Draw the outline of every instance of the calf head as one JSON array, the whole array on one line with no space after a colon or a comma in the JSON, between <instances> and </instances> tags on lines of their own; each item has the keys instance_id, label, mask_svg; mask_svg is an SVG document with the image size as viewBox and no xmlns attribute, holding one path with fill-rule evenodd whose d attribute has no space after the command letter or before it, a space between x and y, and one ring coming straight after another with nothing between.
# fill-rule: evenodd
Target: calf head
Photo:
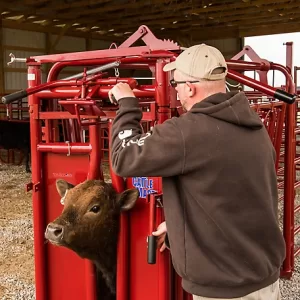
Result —
<instances>
[{"instance_id":1,"label":"calf head","mask_svg":"<svg viewBox=\"0 0 300 300\"><path fill-rule=\"evenodd\" d=\"M120 213L131 209L134 205L139 196L138 189L130 189L118 194L113 188L111 184L96 180L88 180L75 186L61 179L56 181L56 187L59 194L62 198L61 203L65 205L61 215L47 226L45 236L52 244L69 248L83 258L91 259L100 270L113 291L112 282L115 276L116 258L116 253Z\"/></svg>"}]
</instances>

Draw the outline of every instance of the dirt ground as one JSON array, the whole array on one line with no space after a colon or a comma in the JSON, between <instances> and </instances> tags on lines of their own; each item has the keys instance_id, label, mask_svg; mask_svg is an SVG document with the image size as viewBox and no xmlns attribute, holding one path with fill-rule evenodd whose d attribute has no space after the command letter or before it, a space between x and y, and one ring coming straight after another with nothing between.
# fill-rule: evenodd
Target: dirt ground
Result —
<instances>
[{"instance_id":1,"label":"dirt ground","mask_svg":"<svg viewBox=\"0 0 300 300\"><path fill-rule=\"evenodd\" d=\"M31 175L25 173L24 166L20 166L0 165L0 257L0 300L27 299L35 299L32 297L34 290L34 273L32 219L31 192L25 193L25 185L31 181Z\"/></svg>"},{"instance_id":2,"label":"dirt ground","mask_svg":"<svg viewBox=\"0 0 300 300\"><path fill-rule=\"evenodd\" d=\"M0 165L0 261L0 300L35 300L34 293L35 293L34 282L34 263L33 246L31 192L27 193L24 186L31 181L31 175L25 173L24 166ZM282 291L282 300L300 300L300 259L296 259L296 269L294 274L292 280L281 280L280 283ZM104 169L106 178L108 178L107 168ZM300 225L300 215L297 219L297 224ZM300 236L296 241L300 246ZM299 197L297 195L297 203L300 204Z\"/></svg>"}]
</instances>

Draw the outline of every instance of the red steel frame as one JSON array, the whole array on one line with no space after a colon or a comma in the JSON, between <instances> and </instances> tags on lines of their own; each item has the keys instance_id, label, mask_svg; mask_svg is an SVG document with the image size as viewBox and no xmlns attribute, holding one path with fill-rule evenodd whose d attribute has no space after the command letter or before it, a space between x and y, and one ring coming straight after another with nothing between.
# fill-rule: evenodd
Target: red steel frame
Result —
<instances>
[{"instance_id":1,"label":"red steel frame","mask_svg":"<svg viewBox=\"0 0 300 300\"><path fill-rule=\"evenodd\" d=\"M33 189L34 238L35 256L36 300L56 300L58 296L62 299L95 300L97 291L94 267L88 261L84 262L85 275L72 271L71 278L74 289L64 290L70 284L68 276L64 277L64 289L59 281L59 274L69 270L55 269L55 264L63 263L68 268L72 268L77 263L78 269L83 270L83 262L69 251L60 249L53 250L53 246L44 244L44 231L47 222L52 221L54 215L58 215L61 210L58 205L59 200L53 189L54 179L58 176L70 176L75 184L87 178L103 178L101 167L101 142L100 138L101 122L106 122L109 131L116 107L97 105L96 100L107 97L108 91L120 78L105 79L99 74L89 79L85 75L79 80L57 80L60 71L66 66L97 66L120 60L119 68L150 69L155 77L153 85L135 86L133 90L136 96L140 98L141 107L149 107L143 113L143 120L150 122L151 126L162 123L176 113L180 105L176 99L175 91L168 85L169 77L163 70L164 65L175 58L181 50L177 44L169 41L162 41L155 38L146 26L141 26L138 31L116 49L30 57L27 61L29 78L27 91L29 106L31 128L32 182L28 187ZM163 219L163 212L160 204L163 204L162 186L160 178L147 178L147 182L153 182L151 189L155 189L155 203L159 205L149 210L149 197L139 199L137 206L130 214L122 214L118 247L117 284L117 300L137 300L141 299L176 300L192 299L180 286L180 280L171 267L170 258L167 250L162 254L157 254L156 264L147 264L145 239L149 234L149 227L157 226ZM256 109L263 113L264 108L273 112L280 111L277 118L264 114L267 123L275 125L269 120L282 119L286 109L285 132L284 201L285 205L285 220L284 235L287 242L287 256L283 265L282 274L290 278L293 268L292 238L293 220L291 210L294 194L294 169L295 145L294 141L295 113L295 105L287 105L281 102L255 104ZM256 89L272 98L279 91L263 81L259 82L241 74L237 71L256 70L263 74L269 70L278 70L286 76L288 93L294 94L294 85L288 69L280 65L263 61L245 62L236 58L227 61L229 68L228 77ZM73 125L77 122L89 130L89 143L83 143L81 135L75 132L71 141L63 143L56 140L57 136L53 132L56 120L69 120ZM119 192L134 185L134 181L139 179L129 178L125 181L111 171L112 184ZM41 67L42 63L54 63L48 75L47 83L41 84ZM138 38L143 39L147 46L130 47ZM58 104L64 107L65 111L58 111ZM277 138L276 150L282 140ZM42 132L46 133L46 138L42 139ZM41 125L41 120L45 120L45 126ZM276 131L282 133L280 127ZM41 107L46 103L46 109ZM84 289L84 295L79 295ZM127 81L131 79L121 79Z\"/></svg>"}]
</instances>

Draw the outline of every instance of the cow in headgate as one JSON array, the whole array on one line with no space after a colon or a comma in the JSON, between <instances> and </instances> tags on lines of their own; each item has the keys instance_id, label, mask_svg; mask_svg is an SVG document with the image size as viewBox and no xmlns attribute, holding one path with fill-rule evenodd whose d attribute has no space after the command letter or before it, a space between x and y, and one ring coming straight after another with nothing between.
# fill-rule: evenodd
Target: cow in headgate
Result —
<instances>
[{"instance_id":1,"label":"cow in headgate","mask_svg":"<svg viewBox=\"0 0 300 300\"><path fill-rule=\"evenodd\" d=\"M27 173L31 172L29 164L30 158L30 123L28 122L3 121L0 121L0 148L7 149L5 150L12 149L16 149L22 151L25 157L25 168Z\"/></svg>"},{"instance_id":2,"label":"cow in headgate","mask_svg":"<svg viewBox=\"0 0 300 300\"><path fill-rule=\"evenodd\" d=\"M115 299L116 285L116 274L117 246L119 227L119 219L121 211L127 211L133 208L139 196L139 191L135 188L126 190L121 193L117 193L111 184L98 180L87 180L75 186L65 180L59 179L56 182L56 187L58 192L61 197L61 203L65 206L61 215L48 225L45 232L45 238L53 244L57 246L62 246L70 249L76 253L81 257L91 260L96 266L102 275L106 284L110 291L108 299ZM101 300L103 299L103 294L101 293Z\"/></svg>"}]
</instances>

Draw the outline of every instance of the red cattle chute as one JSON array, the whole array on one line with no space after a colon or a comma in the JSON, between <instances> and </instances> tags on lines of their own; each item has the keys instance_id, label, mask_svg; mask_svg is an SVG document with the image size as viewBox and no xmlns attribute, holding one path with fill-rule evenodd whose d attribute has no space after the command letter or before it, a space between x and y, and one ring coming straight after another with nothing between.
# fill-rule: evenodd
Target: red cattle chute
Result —
<instances>
[{"instance_id":1,"label":"red cattle chute","mask_svg":"<svg viewBox=\"0 0 300 300\"><path fill-rule=\"evenodd\" d=\"M68 250L44 244L44 231L47 223L53 220L62 210L58 195L55 189L55 179L64 178L75 184L87 179L103 179L101 161L104 157L103 151L105 147L100 131L108 133L118 108L107 99L109 90L119 81L130 83L140 102L145 128L149 128L181 113L174 89L169 84L169 74L163 72L163 66L178 55L182 49L176 43L156 39L146 26L141 26L137 31L116 49L28 57L28 89L1 98L5 104L28 95L31 127L32 173L34 224L36 287L36 300L96 300L96 293L102 294L97 288L94 268L89 261L84 261ZM113 185L118 192L134 186L140 190L140 198L132 211L122 214L118 247L117 282L117 300L186 300L191 298L180 286L180 279L171 267L171 262L168 250L162 253L149 251L149 261L147 261L147 249L152 231L164 220L162 184L161 178L146 177L128 178L124 179L117 176L110 170ZM284 187L285 219L284 235L287 247L287 257L284 263L282 274L288 277L292 275L293 263L293 216L291 212L293 207L295 143L293 139L295 119L295 105L286 105L296 100L294 87L288 68L259 59L257 55L252 55L257 61L249 62L238 60L239 53L234 59L227 61L229 68L228 77L257 90L248 94L251 105L263 119L278 156L276 167L279 173L284 173L284 181L279 182L279 187ZM117 71L114 76L106 74L115 68L119 70L148 70L152 75L149 83L145 84L131 76L119 77ZM270 70L278 70L286 76L286 91L270 86L266 83L266 73ZM63 68L70 66L94 67L66 79L57 79ZM41 84L41 66L45 63L53 63L46 83ZM261 82L238 73L246 70L257 70L261 77ZM130 47L140 38L145 42L146 46ZM283 127L285 134L285 150L281 152ZM279 167L279 160L284 157L284 167ZM268 97L267 101L262 100L263 95ZM64 136L59 139L59 132Z\"/></svg>"}]
</instances>

